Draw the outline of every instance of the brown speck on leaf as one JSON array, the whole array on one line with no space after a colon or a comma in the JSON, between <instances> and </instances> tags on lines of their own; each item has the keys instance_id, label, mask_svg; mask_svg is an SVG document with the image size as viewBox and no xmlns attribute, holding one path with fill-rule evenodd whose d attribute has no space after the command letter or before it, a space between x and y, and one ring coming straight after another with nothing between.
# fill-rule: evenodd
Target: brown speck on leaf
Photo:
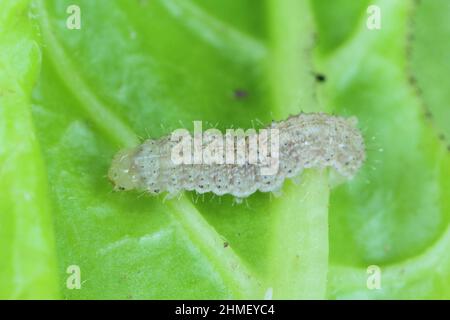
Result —
<instances>
[{"instance_id":1,"label":"brown speck on leaf","mask_svg":"<svg viewBox=\"0 0 450 320\"><path fill-rule=\"evenodd\" d=\"M234 91L234 95L235 99L243 99L248 97L248 92L246 90L240 89L235 89Z\"/></svg>"},{"instance_id":2,"label":"brown speck on leaf","mask_svg":"<svg viewBox=\"0 0 450 320\"><path fill-rule=\"evenodd\" d=\"M224 242L223 246L225 247L223 248L227 248L229 245L229 243L228 242Z\"/></svg>"}]
</instances>

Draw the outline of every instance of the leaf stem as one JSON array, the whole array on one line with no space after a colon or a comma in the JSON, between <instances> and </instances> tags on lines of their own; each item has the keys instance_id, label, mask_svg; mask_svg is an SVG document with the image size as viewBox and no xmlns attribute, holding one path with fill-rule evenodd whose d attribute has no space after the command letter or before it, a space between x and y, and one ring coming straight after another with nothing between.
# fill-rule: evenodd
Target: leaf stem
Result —
<instances>
[{"instance_id":1,"label":"leaf stem","mask_svg":"<svg viewBox=\"0 0 450 320\"><path fill-rule=\"evenodd\" d=\"M273 298L278 299L325 299L328 263L328 201L329 197L328 174L327 170L319 171L310 170L302 174L303 181L299 187L292 184L287 185L283 191L283 201L276 201L273 205L276 216L274 220L274 230L271 260L271 285L273 289Z\"/></svg>"},{"instance_id":2,"label":"leaf stem","mask_svg":"<svg viewBox=\"0 0 450 320\"><path fill-rule=\"evenodd\" d=\"M276 199L271 206L274 213L273 224L274 229L271 246L271 266L268 281L273 290L273 299L325 299L328 263L328 205L329 191L327 171L311 170L302 174L303 183L299 186L285 185L282 200ZM307 0L268 0L268 6L271 46L270 64L267 69L272 85L273 109L275 118L284 118L291 114L297 114L301 111L319 111L316 101L311 52L313 30L312 17Z\"/></svg>"},{"instance_id":3,"label":"leaf stem","mask_svg":"<svg viewBox=\"0 0 450 320\"><path fill-rule=\"evenodd\" d=\"M76 67L66 54L63 47L61 46L53 33L51 24L44 4L42 0L37 0L37 7L43 40L43 46L47 55L54 66L55 70L60 78L71 91L78 101L83 110L95 124L98 128L114 141L118 141L123 146L131 146L139 144L139 140L132 130L99 100L97 96L92 91L87 83L80 77Z\"/></svg>"},{"instance_id":4,"label":"leaf stem","mask_svg":"<svg viewBox=\"0 0 450 320\"><path fill-rule=\"evenodd\" d=\"M266 56L267 49L261 41L237 29L230 25L211 16L192 1L188 0L179 1L169 0L165 0L160 2L168 11L172 15L177 17L179 21L206 42L219 49L219 52L223 52L228 56L234 56L235 59L246 59L249 57L255 60L260 60Z\"/></svg>"},{"instance_id":5,"label":"leaf stem","mask_svg":"<svg viewBox=\"0 0 450 320\"><path fill-rule=\"evenodd\" d=\"M216 231L203 217L191 202L184 196L179 200L171 200L168 205L173 209L169 212L175 222L179 223L186 232L191 241L196 245L209 260L213 266L221 275L223 279L227 284L233 298L242 299L260 299L263 297L262 286L256 277L246 268L241 260L230 247L224 246L224 241Z\"/></svg>"},{"instance_id":6,"label":"leaf stem","mask_svg":"<svg viewBox=\"0 0 450 320\"><path fill-rule=\"evenodd\" d=\"M297 114L301 111L318 111L315 93L315 80L313 74L312 49L313 45L313 27L312 16L307 0L268 0L267 10L269 14L268 18L270 43L270 57L268 61L268 77L272 85L273 112L275 117L281 119L291 114Z\"/></svg>"}]
</instances>

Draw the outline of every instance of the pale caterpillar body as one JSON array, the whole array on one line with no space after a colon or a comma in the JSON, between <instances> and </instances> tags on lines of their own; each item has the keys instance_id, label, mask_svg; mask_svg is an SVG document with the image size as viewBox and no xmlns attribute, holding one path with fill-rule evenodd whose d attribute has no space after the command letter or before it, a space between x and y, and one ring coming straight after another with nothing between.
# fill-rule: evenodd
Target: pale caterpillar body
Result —
<instances>
[{"instance_id":1,"label":"pale caterpillar body","mask_svg":"<svg viewBox=\"0 0 450 320\"><path fill-rule=\"evenodd\" d=\"M346 178L352 178L364 162L365 158L365 147L363 137L357 127L356 117L346 118L319 113L303 113L278 122L274 122L266 129L279 129L278 171L271 175L262 175L260 168L261 164L252 164L247 161L242 164L174 164L171 158L171 153L176 143L171 140L171 134L156 140L149 139L137 147L120 151L114 158L108 175L117 190L128 190L135 189L142 190L154 195L166 192L170 195L176 195L183 191L194 191L201 193L211 192L217 195L230 194L238 198L245 198L257 191L266 192L275 192L281 188L285 179L299 175L305 168L323 168L330 167L334 169L342 176Z\"/></svg>"}]
</instances>

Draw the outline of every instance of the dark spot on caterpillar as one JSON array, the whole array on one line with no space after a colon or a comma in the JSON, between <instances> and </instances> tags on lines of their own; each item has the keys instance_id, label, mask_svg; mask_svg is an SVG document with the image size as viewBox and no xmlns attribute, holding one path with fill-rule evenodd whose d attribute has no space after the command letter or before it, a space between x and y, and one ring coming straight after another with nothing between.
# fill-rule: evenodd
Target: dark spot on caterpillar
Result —
<instances>
[{"instance_id":1,"label":"dark spot on caterpillar","mask_svg":"<svg viewBox=\"0 0 450 320\"><path fill-rule=\"evenodd\" d=\"M235 89L234 92L234 98L239 100L240 99L244 99L248 97L248 92L246 90L240 89Z\"/></svg>"}]
</instances>

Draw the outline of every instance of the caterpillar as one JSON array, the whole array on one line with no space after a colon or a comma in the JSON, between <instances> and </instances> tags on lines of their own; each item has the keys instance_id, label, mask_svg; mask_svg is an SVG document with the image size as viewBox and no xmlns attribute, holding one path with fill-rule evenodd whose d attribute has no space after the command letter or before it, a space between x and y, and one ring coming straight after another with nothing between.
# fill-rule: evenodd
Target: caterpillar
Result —
<instances>
[{"instance_id":1,"label":"caterpillar","mask_svg":"<svg viewBox=\"0 0 450 320\"><path fill-rule=\"evenodd\" d=\"M184 146L189 148L180 150L180 138L174 139L174 134L165 136L158 139L148 139L137 147L121 150L114 156L108 175L117 190L126 190L137 189L156 195L166 192L170 197L184 191L195 191L201 194L209 192L219 195L231 194L240 200L258 191L265 192L277 192L282 186L285 179L297 176L306 168L334 168L342 176L349 179L354 176L365 160L365 146L363 137L357 126L357 117L347 118L320 113L302 113L278 122L274 121L258 133L252 132L244 136L236 134L226 141L233 142L230 147L228 143L212 143L219 133L210 134L204 133L200 136L202 140L195 151L195 141L186 140ZM213 152L208 155L216 160L206 162L206 152L198 154L198 147L204 151L210 149L215 151L216 158L212 157ZM174 149L187 159L192 162L174 161ZM243 154L237 155L239 144L245 146ZM230 153L225 150L231 151L231 157L234 162L229 160ZM268 168L277 169L269 172ZM194 131L194 137L199 137ZM194 150L190 149L193 144Z\"/></svg>"}]
</instances>

